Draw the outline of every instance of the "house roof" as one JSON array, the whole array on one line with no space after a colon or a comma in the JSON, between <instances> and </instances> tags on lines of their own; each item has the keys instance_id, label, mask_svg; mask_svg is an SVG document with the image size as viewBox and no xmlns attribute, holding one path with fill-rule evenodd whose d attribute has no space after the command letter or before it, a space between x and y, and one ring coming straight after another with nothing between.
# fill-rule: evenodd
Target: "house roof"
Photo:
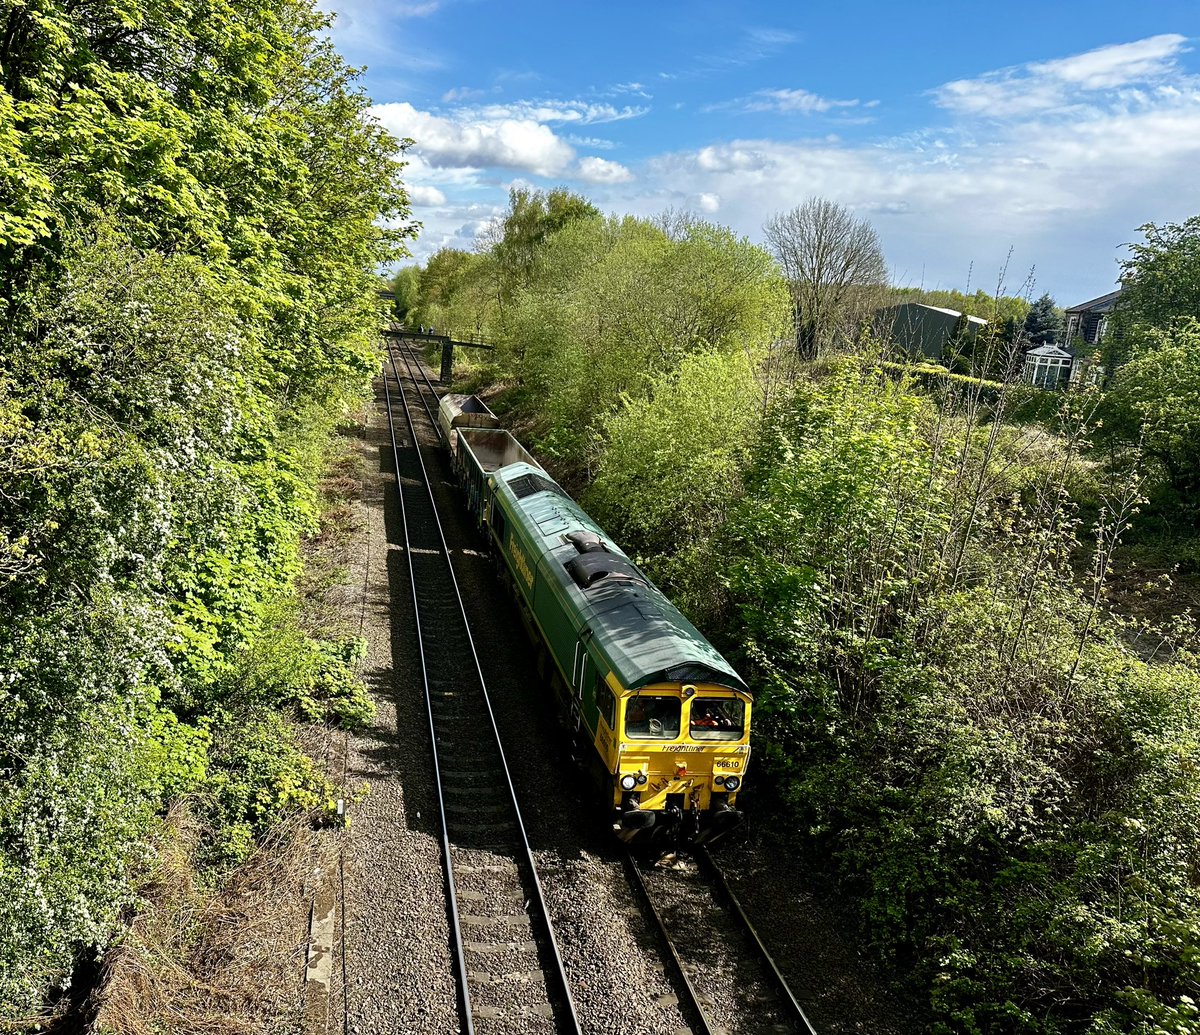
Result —
<instances>
[{"instance_id":1,"label":"house roof","mask_svg":"<svg viewBox=\"0 0 1200 1035\"><path fill-rule=\"evenodd\" d=\"M962 313L948 308L935 306L917 302L902 302L884 308L892 310L897 310L910 307L928 310L950 316L957 319L963 315ZM969 323L985 326L988 321L975 316L966 316Z\"/></svg>"},{"instance_id":2,"label":"house roof","mask_svg":"<svg viewBox=\"0 0 1200 1035\"><path fill-rule=\"evenodd\" d=\"M1061 347L1050 344L1046 344L1027 350L1025 353L1026 357L1067 358L1073 358L1073 353Z\"/></svg>"},{"instance_id":3,"label":"house roof","mask_svg":"<svg viewBox=\"0 0 1200 1035\"><path fill-rule=\"evenodd\" d=\"M922 303L914 303L922 308L933 310L957 318L962 317L963 313L948 308L926 305ZM976 324L983 326L987 324L987 321L976 316L968 315L966 318L969 323Z\"/></svg>"},{"instance_id":4,"label":"house roof","mask_svg":"<svg viewBox=\"0 0 1200 1035\"><path fill-rule=\"evenodd\" d=\"M1121 292L1121 287L1116 290L1066 309L1064 313L1079 313L1087 311L1096 312L1106 312L1112 309Z\"/></svg>"}]
</instances>

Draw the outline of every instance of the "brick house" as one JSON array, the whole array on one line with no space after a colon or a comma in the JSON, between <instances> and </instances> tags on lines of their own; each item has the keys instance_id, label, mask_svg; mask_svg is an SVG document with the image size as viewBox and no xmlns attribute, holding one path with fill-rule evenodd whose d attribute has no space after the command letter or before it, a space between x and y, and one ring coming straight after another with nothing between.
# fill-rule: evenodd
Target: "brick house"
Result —
<instances>
[{"instance_id":1,"label":"brick house","mask_svg":"<svg viewBox=\"0 0 1200 1035\"><path fill-rule=\"evenodd\" d=\"M1078 337L1087 345L1096 345L1101 341L1107 330L1109 317L1121 293L1121 288L1064 310L1065 328L1063 341L1070 344Z\"/></svg>"}]
</instances>

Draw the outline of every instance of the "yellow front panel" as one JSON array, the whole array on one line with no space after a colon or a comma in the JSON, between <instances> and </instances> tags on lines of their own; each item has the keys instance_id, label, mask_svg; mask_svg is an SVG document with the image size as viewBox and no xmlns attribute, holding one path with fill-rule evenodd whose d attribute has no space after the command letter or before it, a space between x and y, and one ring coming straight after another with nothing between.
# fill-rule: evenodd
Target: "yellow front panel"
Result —
<instances>
[{"instance_id":1,"label":"yellow front panel","mask_svg":"<svg viewBox=\"0 0 1200 1035\"><path fill-rule=\"evenodd\" d=\"M628 694L613 686L618 693L618 730L628 729L627 720L640 703L644 707L649 698L664 697L679 701L678 731L667 739L623 735L615 738L614 750L598 735L596 744L611 773L615 773L614 805L620 804L622 792L618 786L621 775L644 773L648 780L638 787L641 809L656 811L666 808L668 795L683 795L685 809L709 809L713 791L727 793L712 783L715 776L737 776L744 779L749 757L750 701L723 688L695 687L685 697L681 684L645 688L637 694ZM744 712L741 735L735 740L696 739L691 732L691 703L697 700L740 701ZM676 726L663 727L660 722L658 728L669 734ZM727 796L731 805L736 797L736 790Z\"/></svg>"}]
</instances>

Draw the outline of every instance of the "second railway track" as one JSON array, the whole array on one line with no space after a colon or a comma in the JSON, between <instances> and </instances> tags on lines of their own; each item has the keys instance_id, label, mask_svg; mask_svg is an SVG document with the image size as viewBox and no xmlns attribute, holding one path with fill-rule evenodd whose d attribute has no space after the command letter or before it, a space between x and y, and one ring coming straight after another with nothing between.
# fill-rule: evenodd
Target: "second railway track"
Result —
<instances>
[{"instance_id":1,"label":"second railway track","mask_svg":"<svg viewBox=\"0 0 1200 1035\"><path fill-rule=\"evenodd\" d=\"M424 694L426 699L441 825L446 888L463 1032L579 1032L579 1023L530 847L440 521L395 354L390 355L392 382L385 385L412 593ZM407 446L401 449L396 423L400 423Z\"/></svg>"},{"instance_id":2,"label":"second railway track","mask_svg":"<svg viewBox=\"0 0 1200 1035\"><path fill-rule=\"evenodd\" d=\"M633 886L652 917L688 999L696 1035L815 1035L815 1031L715 861L703 847L692 857L681 857L675 865L647 867L630 853L624 860Z\"/></svg>"}]
</instances>

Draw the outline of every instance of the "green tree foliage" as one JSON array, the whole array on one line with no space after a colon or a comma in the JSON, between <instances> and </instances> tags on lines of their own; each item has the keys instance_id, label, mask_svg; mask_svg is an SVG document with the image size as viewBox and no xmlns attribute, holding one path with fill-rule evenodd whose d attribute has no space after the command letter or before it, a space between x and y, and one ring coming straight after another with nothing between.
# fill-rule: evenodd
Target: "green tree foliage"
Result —
<instances>
[{"instance_id":1,"label":"green tree foliage","mask_svg":"<svg viewBox=\"0 0 1200 1035\"><path fill-rule=\"evenodd\" d=\"M688 604L694 615L720 604L709 574L712 537L725 523L740 494L764 408L764 394L755 373L757 357L746 351L694 353L684 358L676 371L655 376L646 395L629 401L603 418L602 431L605 447L584 503L603 525L619 534L622 546L646 561L658 583Z\"/></svg>"},{"instance_id":2,"label":"green tree foliage","mask_svg":"<svg viewBox=\"0 0 1200 1035\"><path fill-rule=\"evenodd\" d=\"M515 186L510 191L509 208L497 228L498 236L492 249L499 278L501 299L506 299L518 290L532 287L543 243L553 234L575 221L596 219L601 212L586 199L561 188L545 192Z\"/></svg>"},{"instance_id":3,"label":"green tree foliage","mask_svg":"<svg viewBox=\"0 0 1200 1035\"><path fill-rule=\"evenodd\" d=\"M655 376L675 370L686 355L700 351L760 350L778 337L786 319L786 296L766 253L722 228L695 221L675 240L649 222L626 220L577 220L547 240L539 261L542 272L537 288L517 295L501 332L502 360L511 364L535 404L543 445L572 467L588 461L603 414L621 405L623 396L644 397Z\"/></svg>"},{"instance_id":4,"label":"green tree foliage","mask_svg":"<svg viewBox=\"0 0 1200 1035\"><path fill-rule=\"evenodd\" d=\"M482 324L496 306L489 275L491 262L485 257L456 249L443 248L434 254L419 272L418 303L409 315L409 323L430 327L462 337L469 334L471 329Z\"/></svg>"},{"instance_id":5,"label":"green tree foliage","mask_svg":"<svg viewBox=\"0 0 1200 1035\"><path fill-rule=\"evenodd\" d=\"M447 248L433 255L420 274L420 303L409 321L496 343L496 373L522 385L518 404L526 407L539 446L569 469L580 469L593 455L603 415L629 399L644 397L656 375L673 371L688 353L710 350L761 349L780 336L786 317L786 292L767 254L726 229L688 217L677 219L671 233L647 220L603 218L583 199L562 190L546 194L515 191L508 216L496 225L497 236L488 249L476 255Z\"/></svg>"},{"instance_id":6,"label":"green tree foliage","mask_svg":"<svg viewBox=\"0 0 1200 1035\"><path fill-rule=\"evenodd\" d=\"M1048 293L1043 295L1030 306L1023 325L1024 338L1030 346L1052 345L1057 344L1062 334L1064 321L1062 310L1056 306L1053 298Z\"/></svg>"},{"instance_id":7,"label":"green tree foliage","mask_svg":"<svg viewBox=\"0 0 1200 1035\"><path fill-rule=\"evenodd\" d=\"M1196 321L1200 319L1200 215L1181 222L1139 227L1145 241L1129 245L1131 256L1122 263L1122 290L1113 309L1113 331L1106 336L1101 355L1109 377L1109 392L1104 405L1104 424L1097 438L1117 451L1145 449L1160 477L1148 487L1156 513L1169 526L1195 527L1200 518L1197 502L1200 476L1196 444Z\"/></svg>"},{"instance_id":8,"label":"green tree foliage","mask_svg":"<svg viewBox=\"0 0 1200 1035\"><path fill-rule=\"evenodd\" d=\"M324 644L272 629L300 566L300 536L316 526L316 482L331 425L375 370L376 268L400 256L402 235L380 227L407 212L396 143L366 116L369 103L322 34L326 19L300 0L229 4L37 0L7 7L0 17L0 677L0 769L7 782L0 827L0 1017L33 1013L46 989L66 984L77 956L108 944L133 893L154 823L168 798L186 791L209 803L220 857L236 858L264 826L289 808L321 806L324 789L273 709L300 717L361 722L367 705L351 676L355 644Z\"/></svg>"},{"instance_id":9,"label":"green tree foliage","mask_svg":"<svg viewBox=\"0 0 1200 1035\"><path fill-rule=\"evenodd\" d=\"M1122 325L1131 330L1141 327L1165 329L1176 319L1200 319L1200 216L1193 216L1181 223L1147 224L1138 228L1145 241L1129 244L1131 255L1122 262L1122 292L1115 310Z\"/></svg>"},{"instance_id":10,"label":"green tree foliage","mask_svg":"<svg viewBox=\"0 0 1200 1035\"><path fill-rule=\"evenodd\" d=\"M6 14L0 63L0 112L12 113L4 134L20 152L3 186L7 222L22 229L0 239L0 266L8 299L16 300L31 277L45 278L63 245L62 227L88 225L101 217L116 219L136 246L197 254L247 288L240 304L280 328L279 375L316 381L341 361L327 352L361 344L365 281L373 264L389 256L404 232L380 229L372 215L396 216L407 203L398 183L395 142L365 118L369 100L353 87L353 76L320 35L325 18L299 0L272 0L263 6L102 2L81 7L44 0L12 7ZM303 350L285 337L294 329L311 336ZM38 189L34 169L54 187Z\"/></svg>"},{"instance_id":11,"label":"green tree foliage","mask_svg":"<svg viewBox=\"0 0 1200 1035\"><path fill-rule=\"evenodd\" d=\"M870 372L848 366L818 384L800 384L796 399L769 423L743 499L715 551L741 619L733 635L758 689L758 728L801 820L860 896L874 941L890 957L915 960L948 1029L971 1031L1177 1031L1198 976L1193 949L1200 924L1200 892L1191 867L1199 841L1190 771L1200 743L1195 707L1200 681L1186 654L1167 664L1148 664L1130 648L1120 624L1101 610L1105 563L1082 586L1074 566L1081 545L1072 494L1085 434L1066 403L1064 435L1031 440L940 406ZM1131 500L1109 500L1097 539L1103 546L1127 522Z\"/></svg>"},{"instance_id":12,"label":"green tree foliage","mask_svg":"<svg viewBox=\"0 0 1200 1035\"><path fill-rule=\"evenodd\" d=\"M1200 519L1200 320L1176 320L1165 330L1145 330L1140 337L1138 353L1118 370L1105 403L1106 434L1130 444L1138 443L1146 455L1161 465L1175 498L1174 505L1193 521Z\"/></svg>"},{"instance_id":13,"label":"green tree foliage","mask_svg":"<svg viewBox=\"0 0 1200 1035\"><path fill-rule=\"evenodd\" d=\"M416 308L420 294L420 285L421 269L416 266L405 266L398 270L389 281L389 286L395 295L395 302L394 311L397 320L403 323L407 321L410 313Z\"/></svg>"}]
</instances>

